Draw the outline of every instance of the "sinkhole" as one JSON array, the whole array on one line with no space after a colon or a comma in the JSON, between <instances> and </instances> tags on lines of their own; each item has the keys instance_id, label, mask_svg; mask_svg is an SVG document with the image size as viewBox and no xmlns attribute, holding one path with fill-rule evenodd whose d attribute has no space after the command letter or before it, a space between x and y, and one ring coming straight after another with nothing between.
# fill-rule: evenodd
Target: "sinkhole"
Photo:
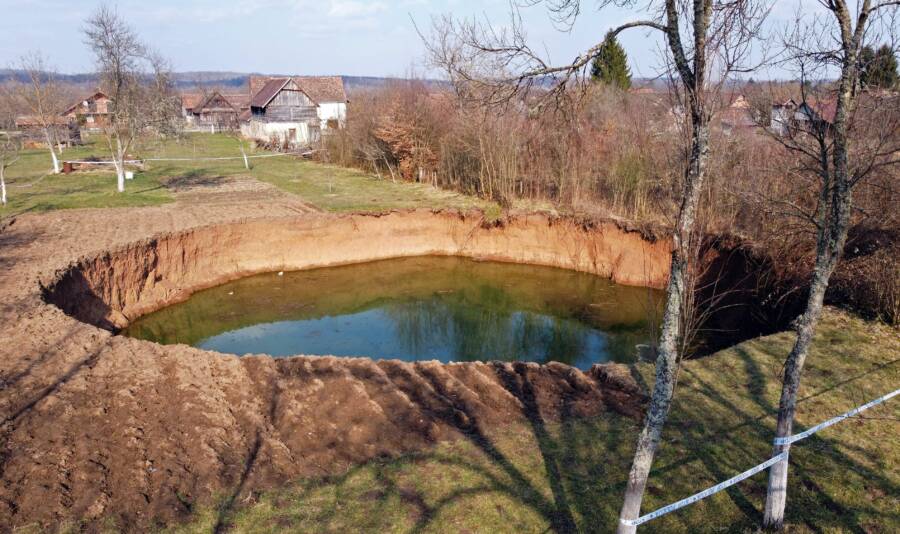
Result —
<instances>
[{"instance_id":1,"label":"sinkhole","mask_svg":"<svg viewBox=\"0 0 900 534\"><path fill-rule=\"evenodd\" d=\"M447 362L503 360L507 361L562 362L585 370L595 363L635 361L640 345L650 344L655 337L663 294L655 289L619 285L595 275L565 269L446 256L416 256L245 277L193 293L188 299L137 318L121 331L123 335L164 344L182 344L236 355L265 354L277 357L300 355L364 356L377 359L432 360Z\"/></svg>"}]
</instances>

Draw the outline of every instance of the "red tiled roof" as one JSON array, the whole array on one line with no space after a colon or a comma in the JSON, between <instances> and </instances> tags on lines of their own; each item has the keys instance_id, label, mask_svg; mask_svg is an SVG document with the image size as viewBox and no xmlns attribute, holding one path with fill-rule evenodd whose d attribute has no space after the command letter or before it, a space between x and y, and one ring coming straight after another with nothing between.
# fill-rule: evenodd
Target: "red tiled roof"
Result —
<instances>
[{"instance_id":1,"label":"red tiled roof","mask_svg":"<svg viewBox=\"0 0 900 534\"><path fill-rule=\"evenodd\" d=\"M267 76L254 75L250 75L248 80L249 90L249 96L251 97L259 92L262 87L272 78Z\"/></svg>"},{"instance_id":2,"label":"red tiled roof","mask_svg":"<svg viewBox=\"0 0 900 534\"><path fill-rule=\"evenodd\" d=\"M245 109L249 109L251 96L247 94L243 93L237 94L222 94L222 96L232 104L236 108L240 110Z\"/></svg>"},{"instance_id":3,"label":"red tiled roof","mask_svg":"<svg viewBox=\"0 0 900 534\"><path fill-rule=\"evenodd\" d=\"M204 94L194 93L186 93L181 95L182 105L185 109L192 109L198 105L204 98Z\"/></svg>"},{"instance_id":4,"label":"red tiled roof","mask_svg":"<svg viewBox=\"0 0 900 534\"><path fill-rule=\"evenodd\" d=\"M232 102L223 95L217 92L212 92L204 99L197 105L193 108L195 111L199 109L200 110L210 107L213 101L220 97L228 107L232 108L235 111L239 111Z\"/></svg>"},{"instance_id":5,"label":"red tiled roof","mask_svg":"<svg viewBox=\"0 0 900 534\"><path fill-rule=\"evenodd\" d=\"M16 127L38 127L43 125L40 117L31 115L24 115L15 117L15 123ZM62 116L56 117L48 117L47 121L51 124L59 126L65 126L69 124L70 120L69 118Z\"/></svg>"},{"instance_id":6,"label":"red tiled roof","mask_svg":"<svg viewBox=\"0 0 900 534\"><path fill-rule=\"evenodd\" d=\"M227 101L237 110L248 109L250 104L250 96L244 93L232 94L226 94L217 92L213 92L207 95L200 93L183 93L181 96L182 106L188 110L198 109L206 106L211 98L215 95L220 95Z\"/></svg>"},{"instance_id":7,"label":"red tiled roof","mask_svg":"<svg viewBox=\"0 0 900 534\"><path fill-rule=\"evenodd\" d=\"M325 103L347 102L347 97L342 78L338 76L304 76L267 78L255 76L251 76L249 85L252 92L250 105L254 107L265 107L286 84L290 80L294 81L300 89L312 100L318 104Z\"/></svg>"},{"instance_id":8,"label":"red tiled roof","mask_svg":"<svg viewBox=\"0 0 900 534\"><path fill-rule=\"evenodd\" d=\"M339 76L299 76L292 78L306 94L313 100L318 103L347 102L347 97L343 83L343 79Z\"/></svg>"},{"instance_id":9,"label":"red tiled roof","mask_svg":"<svg viewBox=\"0 0 900 534\"><path fill-rule=\"evenodd\" d=\"M805 102L810 108L813 111L817 114L824 120L829 123L833 123L836 114L837 100L829 97L828 99L809 99Z\"/></svg>"},{"instance_id":10,"label":"red tiled roof","mask_svg":"<svg viewBox=\"0 0 900 534\"><path fill-rule=\"evenodd\" d=\"M106 94L98 89L86 97L79 100L64 111L61 115L66 115L71 113L85 102L89 102L98 98L98 97L107 98L109 97Z\"/></svg>"}]
</instances>

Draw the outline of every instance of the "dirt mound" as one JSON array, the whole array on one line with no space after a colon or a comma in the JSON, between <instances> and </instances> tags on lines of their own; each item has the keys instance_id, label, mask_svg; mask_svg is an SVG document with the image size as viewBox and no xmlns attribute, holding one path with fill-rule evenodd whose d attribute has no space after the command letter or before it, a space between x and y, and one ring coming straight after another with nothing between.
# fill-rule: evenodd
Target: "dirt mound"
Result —
<instances>
[{"instance_id":1,"label":"dirt mound","mask_svg":"<svg viewBox=\"0 0 900 534\"><path fill-rule=\"evenodd\" d=\"M624 373L596 368L587 374L562 365L465 363L450 365L326 357L273 358L262 356L235 358L184 347L164 347L125 338L105 336L97 348L74 357L57 353L50 356L61 373L48 382L9 377L4 385L3 428L2 487L0 491L0 523L17 526L34 520L49 526L71 516L89 521L109 516L136 529L174 522L189 514L194 503L217 494L268 488L298 477L329 474L370 459L417 450L461 434L483 434L492 426L525 417L591 416L607 409L637 417L644 396Z\"/></svg>"}]
</instances>

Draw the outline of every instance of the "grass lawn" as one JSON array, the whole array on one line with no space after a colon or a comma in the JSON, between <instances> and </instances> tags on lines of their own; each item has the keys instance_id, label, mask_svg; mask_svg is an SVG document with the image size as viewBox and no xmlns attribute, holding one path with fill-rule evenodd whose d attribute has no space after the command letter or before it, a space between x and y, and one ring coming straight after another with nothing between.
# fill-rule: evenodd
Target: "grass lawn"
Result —
<instances>
[{"instance_id":1,"label":"grass lawn","mask_svg":"<svg viewBox=\"0 0 900 534\"><path fill-rule=\"evenodd\" d=\"M595 419L557 423L534 420L489 430L487 439L468 438L440 445L429 451L354 467L339 476L301 481L233 508L210 506L198 512L191 523L174 530L184 532L211 532L220 521L234 532L485 532L613 532L639 423L609 414ZM794 338L789 332L749 341L704 359L686 362L682 370L675 402L643 506L644 514L730 477L768 458L780 388L779 370ZM900 434L897 421L900 405L896 398L854 420L845 421L795 445L792 450L787 521L791 532L900 532ZM828 309L807 364L798 416L801 430L897 388L900 383L900 341L895 330ZM765 472L715 496L642 526L640 532L753 532L760 523L765 493ZM652 365L639 365L633 372L644 384L652 379Z\"/></svg>"},{"instance_id":2,"label":"grass lawn","mask_svg":"<svg viewBox=\"0 0 900 534\"><path fill-rule=\"evenodd\" d=\"M305 200L325 210L338 212L357 211L382 211L399 208L450 208L463 209L480 208L493 215L499 215L499 208L496 204L422 184L389 182L355 170L323 165L287 156L253 159L251 172L244 169L243 160L150 162L144 172L137 173L135 180L127 182L125 194L116 193L115 175L112 171L80 172L69 175L45 175L52 167L47 150L28 150L22 152L21 160L7 170L9 204L0 210L0 217L28 211L46 211L55 209L142 206L171 202L174 198L165 185L173 180L203 181L231 176L249 175L300 196ZM241 157L237 139L221 134L190 134L179 140L148 140L135 147L131 155L140 158L200 158ZM92 157L110 160L103 138L95 137L82 146L66 150L62 160L77 160Z\"/></svg>"},{"instance_id":3,"label":"grass lawn","mask_svg":"<svg viewBox=\"0 0 900 534\"><path fill-rule=\"evenodd\" d=\"M24 150L19 161L7 169L8 205L0 208L0 218L28 211L45 211L70 208L94 208L156 205L173 200L171 196L155 176L148 173L139 173L134 180L126 182L126 193L119 194L116 190L116 176L112 169L88 173L79 172L68 175L51 175L52 164L48 150ZM63 155L63 160L78 160L91 157L110 158L103 151L102 141L87 143L83 146L67 149Z\"/></svg>"},{"instance_id":4,"label":"grass lawn","mask_svg":"<svg viewBox=\"0 0 900 534\"><path fill-rule=\"evenodd\" d=\"M445 190L425 184L401 182L394 183L356 170L304 161L294 161L276 158L258 160L254 163L253 176L296 194L324 209L337 212L378 211L402 208L452 208L464 210L479 208L494 216L499 215L499 206L476 198Z\"/></svg>"}]
</instances>

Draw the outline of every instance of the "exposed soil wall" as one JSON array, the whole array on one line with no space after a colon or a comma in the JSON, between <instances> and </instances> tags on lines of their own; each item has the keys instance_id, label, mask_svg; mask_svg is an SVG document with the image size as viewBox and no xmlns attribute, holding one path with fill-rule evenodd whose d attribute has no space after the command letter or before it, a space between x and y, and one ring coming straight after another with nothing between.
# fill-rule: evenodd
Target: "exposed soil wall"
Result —
<instances>
[{"instance_id":1,"label":"exposed soil wall","mask_svg":"<svg viewBox=\"0 0 900 534\"><path fill-rule=\"evenodd\" d=\"M660 288L665 285L669 267L670 242L664 239L649 239L637 231L625 229L615 222L583 222L532 215L510 218L501 223L485 224L479 214L466 215L449 212L410 211L377 216L365 215L268 219L210 226L141 241L97 257L84 259L67 270L46 291L46 298L77 319L114 331L136 317L184 299L197 290L256 273L302 269L416 255L453 255L558 267L592 273L622 284Z\"/></svg>"}]
</instances>

